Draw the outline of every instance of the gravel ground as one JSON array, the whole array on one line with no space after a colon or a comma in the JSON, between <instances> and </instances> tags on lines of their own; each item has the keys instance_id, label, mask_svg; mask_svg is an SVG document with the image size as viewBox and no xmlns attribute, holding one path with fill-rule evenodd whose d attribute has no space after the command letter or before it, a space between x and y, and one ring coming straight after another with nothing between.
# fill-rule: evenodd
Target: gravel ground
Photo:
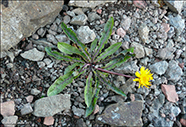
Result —
<instances>
[{"instance_id":1,"label":"gravel ground","mask_svg":"<svg viewBox=\"0 0 186 127\"><path fill-rule=\"evenodd\" d=\"M145 9L138 8L132 4L128 4L120 1L117 3L107 4L98 6L94 9L84 8L79 8L65 5L60 14L53 23L41 28L30 37L23 40L15 47L10 50L8 56L1 59L0 63L1 75L1 84L0 88L1 92L1 102L13 102L5 105L15 105L14 113L12 114L16 117L8 118L12 120L16 119L17 123L16 126L37 126L74 127L108 127L113 126L108 123L100 123L98 119L105 109L109 106L122 101L124 102L137 101L143 102L142 113L141 119L144 127L163 126L181 126L180 120L186 116L186 68L185 64L186 60L186 26L185 28L186 9L182 11L181 16L177 15L169 10L166 6L159 8L148 2ZM44 50L45 46L56 47L57 42L64 42L72 44L63 32L60 26L62 21L75 31L81 41L90 47L90 42L95 38L100 38L102 29L110 16L114 17L114 31L106 46L118 42L122 42L122 47L115 53L117 54L122 50L131 47L135 48L136 57L132 58L120 67L114 69L115 71L135 76L134 72L138 71L141 66L151 69L154 79L150 88L142 88L138 89L138 84L129 79L118 76L109 76L110 79L117 87L122 89L127 95L126 99L107 89L107 87L101 84L101 90L99 95L98 104L99 110L96 114L84 119L84 115L86 106L84 102L84 88L86 79L86 75L82 75L66 87L60 94L70 95L69 100L71 104L69 108L56 113L52 117L46 116L41 117L42 113L39 116L35 115L39 112L33 111L39 107L34 106L37 100L47 96L47 89L59 76L64 74L64 70L70 63L63 61L59 61L47 55ZM1 115L1 120L6 118ZM46 111L47 107L42 107Z\"/></svg>"}]
</instances>

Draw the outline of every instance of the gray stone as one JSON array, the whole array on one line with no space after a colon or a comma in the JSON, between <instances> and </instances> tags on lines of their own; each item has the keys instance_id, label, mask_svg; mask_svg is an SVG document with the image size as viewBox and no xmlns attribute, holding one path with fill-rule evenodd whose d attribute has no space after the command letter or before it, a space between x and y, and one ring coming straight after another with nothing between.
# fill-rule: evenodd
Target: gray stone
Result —
<instances>
[{"instance_id":1,"label":"gray stone","mask_svg":"<svg viewBox=\"0 0 186 127\"><path fill-rule=\"evenodd\" d=\"M81 14L83 15L74 16L71 21L70 24L77 25L85 25L88 19L88 18L85 14Z\"/></svg>"},{"instance_id":2,"label":"gray stone","mask_svg":"<svg viewBox=\"0 0 186 127\"><path fill-rule=\"evenodd\" d=\"M154 127L172 127L174 122L175 121L168 121L164 118L160 117L156 117L154 118L152 124L153 122Z\"/></svg>"},{"instance_id":3,"label":"gray stone","mask_svg":"<svg viewBox=\"0 0 186 127\"><path fill-rule=\"evenodd\" d=\"M171 15L167 16L169 17L169 21L170 23L175 29L178 36L181 34L185 27L185 19L181 19L183 18L179 15L178 15L174 17Z\"/></svg>"},{"instance_id":4,"label":"gray stone","mask_svg":"<svg viewBox=\"0 0 186 127\"><path fill-rule=\"evenodd\" d=\"M164 1L166 5L170 8L170 10L174 12L179 13L182 11L183 3L183 1L171 0L166 0Z\"/></svg>"},{"instance_id":5,"label":"gray stone","mask_svg":"<svg viewBox=\"0 0 186 127\"><path fill-rule=\"evenodd\" d=\"M143 42L143 43L147 43L148 45L150 42L148 37L149 31L149 29L146 24L141 24L138 29L138 32L140 37Z\"/></svg>"},{"instance_id":6,"label":"gray stone","mask_svg":"<svg viewBox=\"0 0 186 127\"><path fill-rule=\"evenodd\" d=\"M138 62L136 61L128 61L130 62L123 63L121 66L114 69L115 71L120 73L127 74L125 73L133 74L140 69L139 68L136 64Z\"/></svg>"},{"instance_id":7,"label":"gray stone","mask_svg":"<svg viewBox=\"0 0 186 127\"><path fill-rule=\"evenodd\" d=\"M137 89L137 93L141 94L145 96L147 96L149 93L149 88L143 87L145 88L141 87Z\"/></svg>"},{"instance_id":8,"label":"gray stone","mask_svg":"<svg viewBox=\"0 0 186 127\"><path fill-rule=\"evenodd\" d=\"M3 118L1 122L2 122L2 125L3 123L5 127L15 127L16 123L18 119L18 116L7 116Z\"/></svg>"},{"instance_id":9,"label":"gray stone","mask_svg":"<svg viewBox=\"0 0 186 127\"><path fill-rule=\"evenodd\" d=\"M37 34L41 36L42 38L46 32L46 28L45 30L42 26L37 32Z\"/></svg>"},{"instance_id":10,"label":"gray stone","mask_svg":"<svg viewBox=\"0 0 186 127\"><path fill-rule=\"evenodd\" d=\"M49 34L46 35L47 41L51 42L55 45L57 45L58 42L54 36L55 35Z\"/></svg>"},{"instance_id":11,"label":"gray stone","mask_svg":"<svg viewBox=\"0 0 186 127\"><path fill-rule=\"evenodd\" d=\"M74 114L75 115L80 117L84 115L85 115L85 110L80 108L76 108L75 106L72 106L72 110Z\"/></svg>"},{"instance_id":12,"label":"gray stone","mask_svg":"<svg viewBox=\"0 0 186 127\"><path fill-rule=\"evenodd\" d=\"M180 105L181 110L181 114L186 114L186 98L184 98L181 106Z\"/></svg>"},{"instance_id":13,"label":"gray stone","mask_svg":"<svg viewBox=\"0 0 186 127\"><path fill-rule=\"evenodd\" d=\"M181 112L180 108L176 106L172 106L170 110L172 111L170 112L174 114L174 116L178 116Z\"/></svg>"},{"instance_id":14,"label":"gray stone","mask_svg":"<svg viewBox=\"0 0 186 127\"><path fill-rule=\"evenodd\" d=\"M41 93L41 91L40 91L35 88L31 90L31 94L36 96L37 95Z\"/></svg>"},{"instance_id":15,"label":"gray stone","mask_svg":"<svg viewBox=\"0 0 186 127\"><path fill-rule=\"evenodd\" d=\"M127 17L121 21L121 25L123 29L127 31L130 27L131 23L131 18L129 17Z\"/></svg>"},{"instance_id":16,"label":"gray stone","mask_svg":"<svg viewBox=\"0 0 186 127\"><path fill-rule=\"evenodd\" d=\"M80 119L78 119L76 123L76 126L79 127L87 127L85 123L82 118Z\"/></svg>"},{"instance_id":17,"label":"gray stone","mask_svg":"<svg viewBox=\"0 0 186 127\"><path fill-rule=\"evenodd\" d=\"M93 30L92 30L87 26L81 26L77 31L77 36L81 42L85 44L93 41L96 37L96 36Z\"/></svg>"},{"instance_id":18,"label":"gray stone","mask_svg":"<svg viewBox=\"0 0 186 127\"><path fill-rule=\"evenodd\" d=\"M108 0L102 1L94 0L84 1L74 0L70 0L69 2L69 6L71 6L84 7L89 8L87 7L94 8L99 5L102 4L104 4L108 2L117 2L117 0Z\"/></svg>"},{"instance_id":19,"label":"gray stone","mask_svg":"<svg viewBox=\"0 0 186 127\"><path fill-rule=\"evenodd\" d=\"M100 122L111 125L116 126L142 126L143 124L141 118L143 105L142 101L135 101L131 102L122 102L110 105L104 110L103 114L99 115L98 115L96 119Z\"/></svg>"},{"instance_id":20,"label":"gray stone","mask_svg":"<svg viewBox=\"0 0 186 127\"><path fill-rule=\"evenodd\" d=\"M24 104L23 108L21 110L21 114L24 115L28 114L33 112L32 105L31 107L30 103L26 103L28 104Z\"/></svg>"},{"instance_id":21,"label":"gray stone","mask_svg":"<svg viewBox=\"0 0 186 127\"><path fill-rule=\"evenodd\" d=\"M55 35L58 33L50 29L48 30L47 30L49 34L56 36ZM47 33L47 35L48 35L48 34Z\"/></svg>"},{"instance_id":22,"label":"gray stone","mask_svg":"<svg viewBox=\"0 0 186 127\"><path fill-rule=\"evenodd\" d=\"M136 84L133 80L133 78L132 80L131 78L127 80L125 84L124 84L119 88L127 95L129 93L133 93L134 89L134 88Z\"/></svg>"},{"instance_id":23,"label":"gray stone","mask_svg":"<svg viewBox=\"0 0 186 127\"><path fill-rule=\"evenodd\" d=\"M138 43L134 42L133 42L130 47L134 47L134 53L137 55L134 57L139 58L143 58L145 56L145 52L143 47L144 46Z\"/></svg>"},{"instance_id":24,"label":"gray stone","mask_svg":"<svg viewBox=\"0 0 186 127\"><path fill-rule=\"evenodd\" d=\"M153 53L153 50L150 48L144 47L144 48L146 55L152 57Z\"/></svg>"},{"instance_id":25,"label":"gray stone","mask_svg":"<svg viewBox=\"0 0 186 127\"><path fill-rule=\"evenodd\" d=\"M175 52L175 48L163 48L159 50L158 53L158 57L162 59L171 59L169 60L173 59L174 55L173 53Z\"/></svg>"},{"instance_id":26,"label":"gray stone","mask_svg":"<svg viewBox=\"0 0 186 127\"><path fill-rule=\"evenodd\" d=\"M91 23L92 22L97 19L98 19L102 18L97 14L94 12L92 12L88 14L88 19Z\"/></svg>"},{"instance_id":27,"label":"gray stone","mask_svg":"<svg viewBox=\"0 0 186 127\"><path fill-rule=\"evenodd\" d=\"M68 40L68 39L66 35L58 34L60 35L57 35L55 36L59 43L60 42L67 42Z\"/></svg>"},{"instance_id":28,"label":"gray stone","mask_svg":"<svg viewBox=\"0 0 186 127\"><path fill-rule=\"evenodd\" d=\"M28 59L32 61L37 61L42 60L45 54L44 52L41 52L36 49L37 48L32 48L34 49L31 49L27 51L25 51L25 52L20 54L24 59Z\"/></svg>"},{"instance_id":29,"label":"gray stone","mask_svg":"<svg viewBox=\"0 0 186 127\"><path fill-rule=\"evenodd\" d=\"M75 15L76 14L72 11L68 11L66 12L69 16L74 17Z\"/></svg>"},{"instance_id":30,"label":"gray stone","mask_svg":"<svg viewBox=\"0 0 186 127\"><path fill-rule=\"evenodd\" d=\"M165 98L164 94L161 94L153 101L152 106L153 110L154 109L157 114L159 113L157 112L163 105L165 101Z\"/></svg>"},{"instance_id":31,"label":"gray stone","mask_svg":"<svg viewBox=\"0 0 186 127\"><path fill-rule=\"evenodd\" d=\"M13 68L14 64L13 66L13 63L8 63L7 66L8 69Z\"/></svg>"},{"instance_id":32,"label":"gray stone","mask_svg":"<svg viewBox=\"0 0 186 127\"><path fill-rule=\"evenodd\" d=\"M52 61L48 58L46 58L43 60L47 66L51 64Z\"/></svg>"},{"instance_id":33,"label":"gray stone","mask_svg":"<svg viewBox=\"0 0 186 127\"><path fill-rule=\"evenodd\" d=\"M46 38L42 38L42 39L35 40L31 38L29 39L34 43L38 45L47 46L47 47L56 48L56 46L49 42L48 42Z\"/></svg>"},{"instance_id":34,"label":"gray stone","mask_svg":"<svg viewBox=\"0 0 186 127\"><path fill-rule=\"evenodd\" d=\"M135 97L135 101L140 101L138 100L143 101L144 101L144 99L142 95L140 94L135 93L134 95Z\"/></svg>"},{"instance_id":35,"label":"gray stone","mask_svg":"<svg viewBox=\"0 0 186 127\"><path fill-rule=\"evenodd\" d=\"M71 106L70 97L70 95L68 94L61 94L59 95L52 96L48 97L45 97L35 101L34 106L34 110L33 115L37 116L38 117L47 117L52 116L61 111L65 110L69 110Z\"/></svg>"},{"instance_id":36,"label":"gray stone","mask_svg":"<svg viewBox=\"0 0 186 127\"><path fill-rule=\"evenodd\" d=\"M63 17L63 21L66 25L67 24L70 22L70 16L67 15Z\"/></svg>"},{"instance_id":37,"label":"gray stone","mask_svg":"<svg viewBox=\"0 0 186 127\"><path fill-rule=\"evenodd\" d=\"M58 27L56 23L54 23L50 26L50 30L51 30L56 32L58 28ZM55 21L54 20L54 22L55 22Z\"/></svg>"},{"instance_id":38,"label":"gray stone","mask_svg":"<svg viewBox=\"0 0 186 127\"><path fill-rule=\"evenodd\" d=\"M2 10L1 35L1 51L7 50L16 45L20 42L23 38L28 37L35 33L37 29L46 25L54 21L55 17L58 15L61 10L63 6L64 1L56 1L58 2L52 1L8 1L8 7L6 7L2 6Z\"/></svg>"},{"instance_id":39,"label":"gray stone","mask_svg":"<svg viewBox=\"0 0 186 127\"><path fill-rule=\"evenodd\" d=\"M157 74L162 75L165 73L168 67L168 63L165 61L162 61L155 63L149 67L151 71Z\"/></svg>"},{"instance_id":40,"label":"gray stone","mask_svg":"<svg viewBox=\"0 0 186 127\"><path fill-rule=\"evenodd\" d=\"M172 59L169 63L168 68L166 72L166 73L168 76L168 80L171 80L176 82L180 79L183 74L182 70L179 66L177 62L173 60Z\"/></svg>"},{"instance_id":41,"label":"gray stone","mask_svg":"<svg viewBox=\"0 0 186 127\"><path fill-rule=\"evenodd\" d=\"M84 14L83 10L81 9L83 8L77 8L72 10L75 14L79 15Z\"/></svg>"},{"instance_id":42,"label":"gray stone","mask_svg":"<svg viewBox=\"0 0 186 127\"><path fill-rule=\"evenodd\" d=\"M39 67L40 68L46 67L45 66L45 64L42 60L41 62L37 62L37 64Z\"/></svg>"},{"instance_id":43,"label":"gray stone","mask_svg":"<svg viewBox=\"0 0 186 127\"><path fill-rule=\"evenodd\" d=\"M148 61L149 63L149 58L147 57L144 58L140 60L142 61L140 61L143 65L147 65Z\"/></svg>"}]
</instances>

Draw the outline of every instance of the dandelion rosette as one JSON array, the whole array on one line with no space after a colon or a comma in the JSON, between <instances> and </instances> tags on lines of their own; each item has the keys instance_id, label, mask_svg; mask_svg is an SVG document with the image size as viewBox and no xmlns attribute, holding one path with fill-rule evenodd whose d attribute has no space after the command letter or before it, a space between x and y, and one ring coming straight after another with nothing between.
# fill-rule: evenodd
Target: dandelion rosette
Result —
<instances>
[{"instance_id":1,"label":"dandelion rosette","mask_svg":"<svg viewBox=\"0 0 186 127\"><path fill-rule=\"evenodd\" d=\"M134 81L138 81L139 83L139 88L144 86L148 88L150 87L148 86L151 86L150 80L153 80L152 74L153 75L150 71L149 69L144 69L146 68L142 66L139 73L138 71L134 74L138 77L133 80Z\"/></svg>"}]
</instances>

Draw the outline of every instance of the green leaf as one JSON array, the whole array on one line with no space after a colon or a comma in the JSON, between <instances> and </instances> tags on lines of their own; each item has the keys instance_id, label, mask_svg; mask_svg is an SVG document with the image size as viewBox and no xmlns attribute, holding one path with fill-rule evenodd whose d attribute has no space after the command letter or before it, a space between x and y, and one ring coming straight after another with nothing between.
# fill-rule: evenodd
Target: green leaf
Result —
<instances>
[{"instance_id":1,"label":"green leaf","mask_svg":"<svg viewBox=\"0 0 186 127\"><path fill-rule=\"evenodd\" d=\"M101 77L101 76L97 70L96 73L97 71L97 75L102 83L108 86L109 88L110 89L116 93L122 96L126 96L124 92L115 86L113 85L109 82L104 79L106 78Z\"/></svg>"},{"instance_id":2,"label":"green leaf","mask_svg":"<svg viewBox=\"0 0 186 127\"><path fill-rule=\"evenodd\" d=\"M111 61L105 65L104 69L109 70L114 69L112 68L118 67L132 57L129 55L125 55L127 56L121 56L116 59L115 59Z\"/></svg>"},{"instance_id":3,"label":"green leaf","mask_svg":"<svg viewBox=\"0 0 186 127\"><path fill-rule=\"evenodd\" d=\"M100 88L99 87L99 81L96 75L96 83L94 93L94 97L92 102L90 106L86 108L85 117L88 117L95 109L95 105L96 107L97 99L99 98L98 94L99 95Z\"/></svg>"},{"instance_id":4,"label":"green leaf","mask_svg":"<svg viewBox=\"0 0 186 127\"><path fill-rule=\"evenodd\" d=\"M79 58L69 57L71 56L65 56L58 52L54 51L52 51L50 47L45 47L45 52L46 50L47 54L55 58L56 59L60 60L64 60L68 62L71 61L75 62L79 62L84 63L84 61Z\"/></svg>"},{"instance_id":5,"label":"green leaf","mask_svg":"<svg viewBox=\"0 0 186 127\"><path fill-rule=\"evenodd\" d=\"M86 84L84 92L85 103L87 106L88 107L89 107L92 101L92 96L93 94L92 89L93 91L92 87L92 83L93 79L92 76L92 72L90 72L86 81Z\"/></svg>"},{"instance_id":6,"label":"green leaf","mask_svg":"<svg viewBox=\"0 0 186 127\"><path fill-rule=\"evenodd\" d=\"M90 51L92 54L93 50L95 50L95 47L96 49L98 39L95 39L91 44L91 45Z\"/></svg>"},{"instance_id":7,"label":"green leaf","mask_svg":"<svg viewBox=\"0 0 186 127\"><path fill-rule=\"evenodd\" d=\"M98 49L94 55L93 57L93 61L102 50L103 49L105 44L106 44L112 33L113 25L114 25L114 21L113 17L110 17L106 24L102 33L101 40L100 38Z\"/></svg>"},{"instance_id":8,"label":"green leaf","mask_svg":"<svg viewBox=\"0 0 186 127\"><path fill-rule=\"evenodd\" d=\"M64 42L58 42L57 47L58 45L58 49L62 52L66 54L71 54L69 55L75 54L79 55L83 57L83 59L87 61L85 54L83 53L78 49L77 48L70 45Z\"/></svg>"},{"instance_id":9,"label":"green leaf","mask_svg":"<svg viewBox=\"0 0 186 127\"><path fill-rule=\"evenodd\" d=\"M83 44L83 43L79 41L75 33L74 34L74 30L73 32L69 27L68 29L66 25L63 21L61 25L61 26L64 32L69 38L70 40L74 42L74 43L78 45L78 46L82 51L85 55L88 60L90 61L89 54L86 49L88 48Z\"/></svg>"},{"instance_id":10,"label":"green leaf","mask_svg":"<svg viewBox=\"0 0 186 127\"><path fill-rule=\"evenodd\" d=\"M73 70L76 66L82 66L84 64L82 63L73 63L72 65L68 66L65 70L64 74L66 74Z\"/></svg>"},{"instance_id":11,"label":"green leaf","mask_svg":"<svg viewBox=\"0 0 186 127\"><path fill-rule=\"evenodd\" d=\"M47 96L51 96L56 95L62 91L68 84L72 83L73 79L73 77L72 72L71 72L67 74L59 77L49 88L47 92Z\"/></svg>"},{"instance_id":12,"label":"green leaf","mask_svg":"<svg viewBox=\"0 0 186 127\"><path fill-rule=\"evenodd\" d=\"M122 51L121 54L125 55L130 52L133 53L134 51L134 47L132 47L128 49Z\"/></svg>"},{"instance_id":13,"label":"green leaf","mask_svg":"<svg viewBox=\"0 0 186 127\"><path fill-rule=\"evenodd\" d=\"M119 53L121 54L119 54L113 58L107 59L104 61L103 62L109 61L110 62L106 64L104 68L108 70L110 70L116 67L118 67L132 57L136 56L134 55L136 54L130 54L133 53L134 49L133 47L130 48L125 50L121 52Z\"/></svg>"},{"instance_id":14,"label":"green leaf","mask_svg":"<svg viewBox=\"0 0 186 127\"><path fill-rule=\"evenodd\" d=\"M120 47L122 44L122 42L117 42L119 43L114 44L107 48L104 52L100 54L96 60L96 62L106 58L106 57L111 55L117 51Z\"/></svg>"}]
</instances>

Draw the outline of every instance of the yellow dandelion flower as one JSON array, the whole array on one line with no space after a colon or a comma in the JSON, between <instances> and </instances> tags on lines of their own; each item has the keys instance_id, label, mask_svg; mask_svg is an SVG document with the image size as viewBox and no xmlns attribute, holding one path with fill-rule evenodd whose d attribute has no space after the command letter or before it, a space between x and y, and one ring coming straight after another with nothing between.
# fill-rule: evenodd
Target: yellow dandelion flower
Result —
<instances>
[{"instance_id":1,"label":"yellow dandelion flower","mask_svg":"<svg viewBox=\"0 0 186 127\"><path fill-rule=\"evenodd\" d=\"M150 73L150 70L146 69L145 71L145 67L142 66L140 70L140 74L138 71L134 74L138 77L133 80L134 81L138 81L139 83L139 89L141 85L143 87L144 86L148 88L150 87L148 86L151 86L150 80L154 80L153 79L152 75L154 75Z\"/></svg>"}]
</instances>

